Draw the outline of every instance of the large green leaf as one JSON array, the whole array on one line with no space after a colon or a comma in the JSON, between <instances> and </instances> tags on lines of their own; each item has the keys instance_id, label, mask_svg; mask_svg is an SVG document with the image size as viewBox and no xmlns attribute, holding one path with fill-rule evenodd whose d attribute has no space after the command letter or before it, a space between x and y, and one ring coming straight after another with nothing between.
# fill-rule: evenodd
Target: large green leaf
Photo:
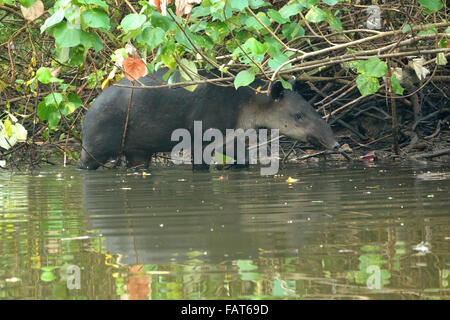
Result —
<instances>
[{"instance_id":1,"label":"large green leaf","mask_svg":"<svg viewBox=\"0 0 450 320\"><path fill-rule=\"evenodd\" d=\"M64 19L64 15L65 15L64 9L60 9L56 11L50 16L50 17L46 19L44 23L40 28L41 33L42 33L47 29L59 23Z\"/></svg>"},{"instance_id":2,"label":"large green leaf","mask_svg":"<svg viewBox=\"0 0 450 320\"><path fill-rule=\"evenodd\" d=\"M327 16L326 12L323 10L319 8L314 6L308 12L305 17L309 22L318 23L323 21L326 20Z\"/></svg>"},{"instance_id":3,"label":"large green leaf","mask_svg":"<svg viewBox=\"0 0 450 320\"><path fill-rule=\"evenodd\" d=\"M147 27L142 32L136 39L139 43L143 44L144 43L146 44L149 50L152 50L162 43L163 43L165 34L164 30L158 27L155 28Z\"/></svg>"},{"instance_id":4,"label":"large green leaf","mask_svg":"<svg viewBox=\"0 0 450 320\"><path fill-rule=\"evenodd\" d=\"M376 57L372 57L367 60L365 64L365 72L369 75L375 77L381 77L385 75L387 71L387 64L383 61Z\"/></svg>"},{"instance_id":5,"label":"large green leaf","mask_svg":"<svg viewBox=\"0 0 450 320\"><path fill-rule=\"evenodd\" d=\"M300 4L296 3L292 4L289 4L282 7L280 11L280 15L284 18L287 19L294 15L296 15L300 13L302 9L302 7Z\"/></svg>"},{"instance_id":6,"label":"large green leaf","mask_svg":"<svg viewBox=\"0 0 450 320\"><path fill-rule=\"evenodd\" d=\"M418 0L418 2L430 12L434 12L438 11L443 8L443 3L439 0Z\"/></svg>"},{"instance_id":7,"label":"large green leaf","mask_svg":"<svg viewBox=\"0 0 450 320\"><path fill-rule=\"evenodd\" d=\"M128 14L128 15L124 17L120 24L126 33L132 30L135 30L139 28L143 25L146 20L146 16L141 14Z\"/></svg>"},{"instance_id":8,"label":"large green leaf","mask_svg":"<svg viewBox=\"0 0 450 320\"><path fill-rule=\"evenodd\" d=\"M83 11L81 15L81 20L84 25L88 27L97 28L102 28L108 30L109 30L110 26L110 20L108 16L103 10L95 8L96 9L91 9Z\"/></svg>"},{"instance_id":9,"label":"large green leaf","mask_svg":"<svg viewBox=\"0 0 450 320\"><path fill-rule=\"evenodd\" d=\"M363 96L372 94L378 91L379 87L379 83L378 78L374 77L371 76L365 73L361 74L357 77L356 82L358 88L360 92Z\"/></svg>"},{"instance_id":10,"label":"large green leaf","mask_svg":"<svg viewBox=\"0 0 450 320\"><path fill-rule=\"evenodd\" d=\"M41 83L46 84L50 83L50 81L52 77L51 73L49 69L45 67L42 67L38 69L36 73L36 77Z\"/></svg>"},{"instance_id":11,"label":"large green leaf","mask_svg":"<svg viewBox=\"0 0 450 320\"><path fill-rule=\"evenodd\" d=\"M255 80L255 76L254 72L250 69L246 70L244 70L238 73L234 81L234 85L236 89L237 89L242 86L246 86L250 84Z\"/></svg>"},{"instance_id":12,"label":"large green leaf","mask_svg":"<svg viewBox=\"0 0 450 320\"><path fill-rule=\"evenodd\" d=\"M273 9L269 9L267 12L267 15L273 20L278 23L283 24L290 21L289 20L289 19L284 17L277 11Z\"/></svg>"},{"instance_id":13,"label":"large green leaf","mask_svg":"<svg viewBox=\"0 0 450 320\"><path fill-rule=\"evenodd\" d=\"M231 6L232 9L236 11L243 11L249 4L248 0L229 0L229 2Z\"/></svg>"},{"instance_id":14,"label":"large green leaf","mask_svg":"<svg viewBox=\"0 0 450 320\"><path fill-rule=\"evenodd\" d=\"M69 27L66 22L62 22L56 26L53 30L53 34L57 45L62 48L69 47L74 47L78 46L81 42L81 29L75 28L74 29L73 25Z\"/></svg>"},{"instance_id":15,"label":"large green leaf","mask_svg":"<svg viewBox=\"0 0 450 320\"><path fill-rule=\"evenodd\" d=\"M318 2L318 0L298 0L299 3L303 6L309 9L313 6L315 6Z\"/></svg>"}]
</instances>

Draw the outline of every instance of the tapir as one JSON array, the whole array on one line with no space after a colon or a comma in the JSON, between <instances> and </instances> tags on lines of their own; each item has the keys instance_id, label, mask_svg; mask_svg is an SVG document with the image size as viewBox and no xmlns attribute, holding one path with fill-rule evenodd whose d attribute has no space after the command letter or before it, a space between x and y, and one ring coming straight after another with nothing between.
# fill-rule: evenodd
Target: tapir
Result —
<instances>
[{"instance_id":1,"label":"tapir","mask_svg":"<svg viewBox=\"0 0 450 320\"><path fill-rule=\"evenodd\" d=\"M132 167L147 167L152 154L158 152L170 152L177 142L171 140L171 135L174 130L184 128L192 132L194 121L202 121L203 129L214 128L223 132L227 129L240 129L259 128L278 129L279 133L302 142L309 142L320 147L332 150L338 149L339 145L330 127L301 95L298 91L298 86L293 82L293 89L284 89L281 82L274 82L269 95L253 89L264 83L256 81L249 87L241 87L237 89L231 86L221 86L211 83L201 84L192 92L180 87L176 88L134 89L117 86L112 86L103 91L94 101L85 115L82 127L82 147L80 168L94 170L111 158L118 158L122 153L126 157L128 165ZM162 70L138 80L147 86L162 85L162 75L167 71ZM131 82L124 78L118 84L132 86ZM124 142L124 128L127 121L127 128ZM133 93L130 103L131 89Z\"/></svg>"}]
</instances>

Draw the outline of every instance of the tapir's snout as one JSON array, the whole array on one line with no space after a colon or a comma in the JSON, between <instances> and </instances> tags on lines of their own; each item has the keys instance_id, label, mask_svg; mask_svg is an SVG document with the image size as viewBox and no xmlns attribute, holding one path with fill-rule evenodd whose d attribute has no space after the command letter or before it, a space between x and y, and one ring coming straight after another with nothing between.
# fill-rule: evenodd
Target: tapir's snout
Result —
<instances>
[{"instance_id":1,"label":"tapir's snout","mask_svg":"<svg viewBox=\"0 0 450 320\"><path fill-rule=\"evenodd\" d=\"M333 151L339 151L340 145L333 133L329 125L324 121L320 119L319 125L314 126L309 128L309 133L307 136L307 141L317 147L321 147Z\"/></svg>"}]
</instances>

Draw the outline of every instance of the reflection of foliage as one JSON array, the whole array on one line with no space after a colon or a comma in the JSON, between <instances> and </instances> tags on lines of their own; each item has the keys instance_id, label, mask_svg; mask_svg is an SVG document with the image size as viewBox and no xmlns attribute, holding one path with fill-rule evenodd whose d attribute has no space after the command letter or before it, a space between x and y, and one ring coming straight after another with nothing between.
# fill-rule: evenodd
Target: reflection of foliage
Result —
<instances>
[{"instance_id":1,"label":"reflection of foliage","mask_svg":"<svg viewBox=\"0 0 450 320\"><path fill-rule=\"evenodd\" d=\"M239 276L240 274L242 280L247 281L255 281L259 280L260 276L259 273L253 271L258 269L258 267L254 265L252 260L239 260L238 259L237 264L239 271Z\"/></svg>"},{"instance_id":2,"label":"reflection of foliage","mask_svg":"<svg viewBox=\"0 0 450 320\"><path fill-rule=\"evenodd\" d=\"M296 281L292 280L282 281L284 280L275 279L273 282L273 295L276 297L282 297L289 296L296 293Z\"/></svg>"}]
</instances>

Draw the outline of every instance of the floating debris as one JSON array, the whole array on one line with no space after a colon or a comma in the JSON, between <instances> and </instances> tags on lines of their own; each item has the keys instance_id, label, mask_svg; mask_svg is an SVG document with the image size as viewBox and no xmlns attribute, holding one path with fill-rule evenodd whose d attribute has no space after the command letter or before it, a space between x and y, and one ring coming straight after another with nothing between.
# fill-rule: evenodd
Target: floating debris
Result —
<instances>
[{"instance_id":1,"label":"floating debris","mask_svg":"<svg viewBox=\"0 0 450 320\"><path fill-rule=\"evenodd\" d=\"M419 174L415 177L420 180L429 181L443 180L450 179L450 173L442 172L444 173L438 172L432 172L428 171L428 172L420 174Z\"/></svg>"},{"instance_id":2,"label":"floating debris","mask_svg":"<svg viewBox=\"0 0 450 320\"><path fill-rule=\"evenodd\" d=\"M430 244L427 242L422 242L412 248L415 252L416 251L424 253L429 253L430 251Z\"/></svg>"},{"instance_id":3,"label":"floating debris","mask_svg":"<svg viewBox=\"0 0 450 320\"><path fill-rule=\"evenodd\" d=\"M289 178L285 181L288 183L294 183L299 181L299 179L295 179L291 177L287 177Z\"/></svg>"},{"instance_id":4,"label":"floating debris","mask_svg":"<svg viewBox=\"0 0 450 320\"><path fill-rule=\"evenodd\" d=\"M61 238L62 241L66 241L79 240L85 240L91 238L88 236L78 236L80 237L66 238Z\"/></svg>"}]
</instances>

